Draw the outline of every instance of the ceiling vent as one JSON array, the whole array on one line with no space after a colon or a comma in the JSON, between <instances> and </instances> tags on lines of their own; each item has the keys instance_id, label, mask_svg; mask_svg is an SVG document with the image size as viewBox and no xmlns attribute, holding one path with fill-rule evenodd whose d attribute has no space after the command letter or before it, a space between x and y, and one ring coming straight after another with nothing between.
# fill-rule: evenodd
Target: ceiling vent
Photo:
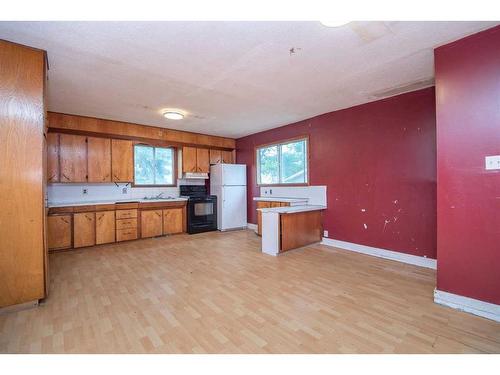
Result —
<instances>
[{"instance_id":1,"label":"ceiling vent","mask_svg":"<svg viewBox=\"0 0 500 375\"><path fill-rule=\"evenodd\" d=\"M407 83L390 88L388 88L370 93L369 97L373 99L380 99L397 95L408 92L414 91L425 88L429 87L434 86L434 78L429 78L420 80Z\"/></svg>"}]
</instances>

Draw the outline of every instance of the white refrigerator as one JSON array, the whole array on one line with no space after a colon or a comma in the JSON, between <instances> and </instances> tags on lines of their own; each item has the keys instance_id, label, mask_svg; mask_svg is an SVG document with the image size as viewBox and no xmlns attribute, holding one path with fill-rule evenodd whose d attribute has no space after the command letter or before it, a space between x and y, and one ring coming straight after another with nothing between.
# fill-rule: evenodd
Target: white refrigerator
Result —
<instances>
[{"instance_id":1,"label":"white refrigerator","mask_svg":"<svg viewBox=\"0 0 500 375\"><path fill-rule=\"evenodd\" d=\"M217 195L217 229L222 231L247 227L247 200L246 177L246 165L240 164L215 164L210 167L210 195Z\"/></svg>"}]
</instances>

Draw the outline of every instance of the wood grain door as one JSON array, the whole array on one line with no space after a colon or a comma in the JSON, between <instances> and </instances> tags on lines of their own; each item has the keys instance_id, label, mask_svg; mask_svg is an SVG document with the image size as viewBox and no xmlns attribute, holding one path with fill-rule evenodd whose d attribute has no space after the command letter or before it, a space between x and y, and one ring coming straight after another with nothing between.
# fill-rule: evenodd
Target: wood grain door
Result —
<instances>
[{"instance_id":1,"label":"wood grain door","mask_svg":"<svg viewBox=\"0 0 500 375\"><path fill-rule=\"evenodd\" d=\"M222 155L221 150L210 149L210 164L217 164L222 162Z\"/></svg>"},{"instance_id":2,"label":"wood grain door","mask_svg":"<svg viewBox=\"0 0 500 375\"><path fill-rule=\"evenodd\" d=\"M193 147L183 147L182 152L182 165L183 173L193 173L197 172L197 149Z\"/></svg>"},{"instance_id":3,"label":"wood grain door","mask_svg":"<svg viewBox=\"0 0 500 375\"><path fill-rule=\"evenodd\" d=\"M222 156L222 162L225 163L230 164L234 163L233 158L233 152L231 151L223 151L221 152Z\"/></svg>"},{"instance_id":4,"label":"wood grain door","mask_svg":"<svg viewBox=\"0 0 500 375\"><path fill-rule=\"evenodd\" d=\"M60 134L59 138L60 150L60 182L87 182L87 137L85 136L65 134Z\"/></svg>"},{"instance_id":5,"label":"wood grain door","mask_svg":"<svg viewBox=\"0 0 500 375\"><path fill-rule=\"evenodd\" d=\"M210 170L210 164L209 149L198 148L196 153L197 167L197 172L202 173L208 173Z\"/></svg>"},{"instance_id":6,"label":"wood grain door","mask_svg":"<svg viewBox=\"0 0 500 375\"><path fill-rule=\"evenodd\" d=\"M184 208L173 208L171 209L167 209L163 210L163 234L171 234L182 233L184 225L183 224L183 214Z\"/></svg>"},{"instance_id":7,"label":"wood grain door","mask_svg":"<svg viewBox=\"0 0 500 375\"><path fill-rule=\"evenodd\" d=\"M321 241L322 233L322 211L310 211L288 214L281 214L280 217L281 238L280 247L280 252L297 248Z\"/></svg>"},{"instance_id":8,"label":"wood grain door","mask_svg":"<svg viewBox=\"0 0 500 375\"><path fill-rule=\"evenodd\" d=\"M71 229L72 225L71 220L71 215L51 215L47 217L48 246L49 250L63 249L71 247Z\"/></svg>"},{"instance_id":9,"label":"wood grain door","mask_svg":"<svg viewBox=\"0 0 500 375\"><path fill-rule=\"evenodd\" d=\"M111 182L111 140L106 138L88 137L87 142L88 146L88 182Z\"/></svg>"},{"instance_id":10,"label":"wood grain door","mask_svg":"<svg viewBox=\"0 0 500 375\"><path fill-rule=\"evenodd\" d=\"M59 152L59 134L55 133L48 133L47 136L47 182L51 183L60 182Z\"/></svg>"},{"instance_id":11,"label":"wood grain door","mask_svg":"<svg viewBox=\"0 0 500 375\"><path fill-rule=\"evenodd\" d=\"M163 214L162 210L143 210L141 213L141 237L144 238L159 236L163 235Z\"/></svg>"},{"instance_id":12,"label":"wood grain door","mask_svg":"<svg viewBox=\"0 0 500 375\"><path fill-rule=\"evenodd\" d=\"M95 212L88 212L86 213L78 213L74 214L73 219L74 223L73 236L73 242L75 248L95 245L95 237L96 233L95 220Z\"/></svg>"},{"instance_id":13,"label":"wood grain door","mask_svg":"<svg viewBox=\"0 0 500 375\"><path fill-rule=\"evenodd\" d=\"M96 244L102 244L115 242L115 211L103 211L96 213Z\"/></svg>"},{"instance_id":14,"label":"wood grain door","mask_svg":"<svg viewBox=\"0 0 500 375\"><path fill-rule=\"evenodd\" d=\"M112 182L133 182L133 142L128 140L120 140L114 139L111 141L112 157Z\"/></svg>"}]
</instances>

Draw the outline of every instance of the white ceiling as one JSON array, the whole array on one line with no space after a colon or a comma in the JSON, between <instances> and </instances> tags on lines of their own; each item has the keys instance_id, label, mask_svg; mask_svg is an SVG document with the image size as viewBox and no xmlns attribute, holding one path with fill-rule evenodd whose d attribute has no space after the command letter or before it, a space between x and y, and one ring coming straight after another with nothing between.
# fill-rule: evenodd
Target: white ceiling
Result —
<instances>
[{"instance_id":1,"label":"white ceiling","mask_svg":"<svg viewBox=\"0 0 500 375\"><path fill-rule=\"evenodd\" d=\"M0 38L47 50L49 60L48 109L53 111L118 120L231 137L238 137L305 119L320 114L375 100L382 97L432 84L434 47L493 26L499 22L354 22L339 28L328 28L317 22L0 22ZM165 120L161 115L161 109L170 107L184 109L189 115L182 121Z\"/></svg>"}]
</instances>

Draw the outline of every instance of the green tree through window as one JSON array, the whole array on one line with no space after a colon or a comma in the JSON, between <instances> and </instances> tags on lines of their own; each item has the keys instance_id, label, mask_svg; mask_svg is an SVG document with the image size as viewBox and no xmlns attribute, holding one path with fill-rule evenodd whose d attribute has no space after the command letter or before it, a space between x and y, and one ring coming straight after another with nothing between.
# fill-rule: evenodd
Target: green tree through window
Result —
<instances>
[{"instance_id":1,"label":"green tree through window","mask_svg":"<svg viewBox=\"0 0 500 375\"><path fill-rule=\"evenodd\" d=\"M172 185L174 182L174 148L163 148L144 145L134 145L134 181L135 185Z\"/></svg>"},{"instance_id":2,"label":"green tree through window","mask_svg":"<svg viewBox=\"0 0 500 375\"><path fill-rule=\"evenodd\" d=\"M259 184L294 184L307 183L307 139L301 139L284 143L265 146L257 149L257 179Z\"/></svg>"}]
</instances>

